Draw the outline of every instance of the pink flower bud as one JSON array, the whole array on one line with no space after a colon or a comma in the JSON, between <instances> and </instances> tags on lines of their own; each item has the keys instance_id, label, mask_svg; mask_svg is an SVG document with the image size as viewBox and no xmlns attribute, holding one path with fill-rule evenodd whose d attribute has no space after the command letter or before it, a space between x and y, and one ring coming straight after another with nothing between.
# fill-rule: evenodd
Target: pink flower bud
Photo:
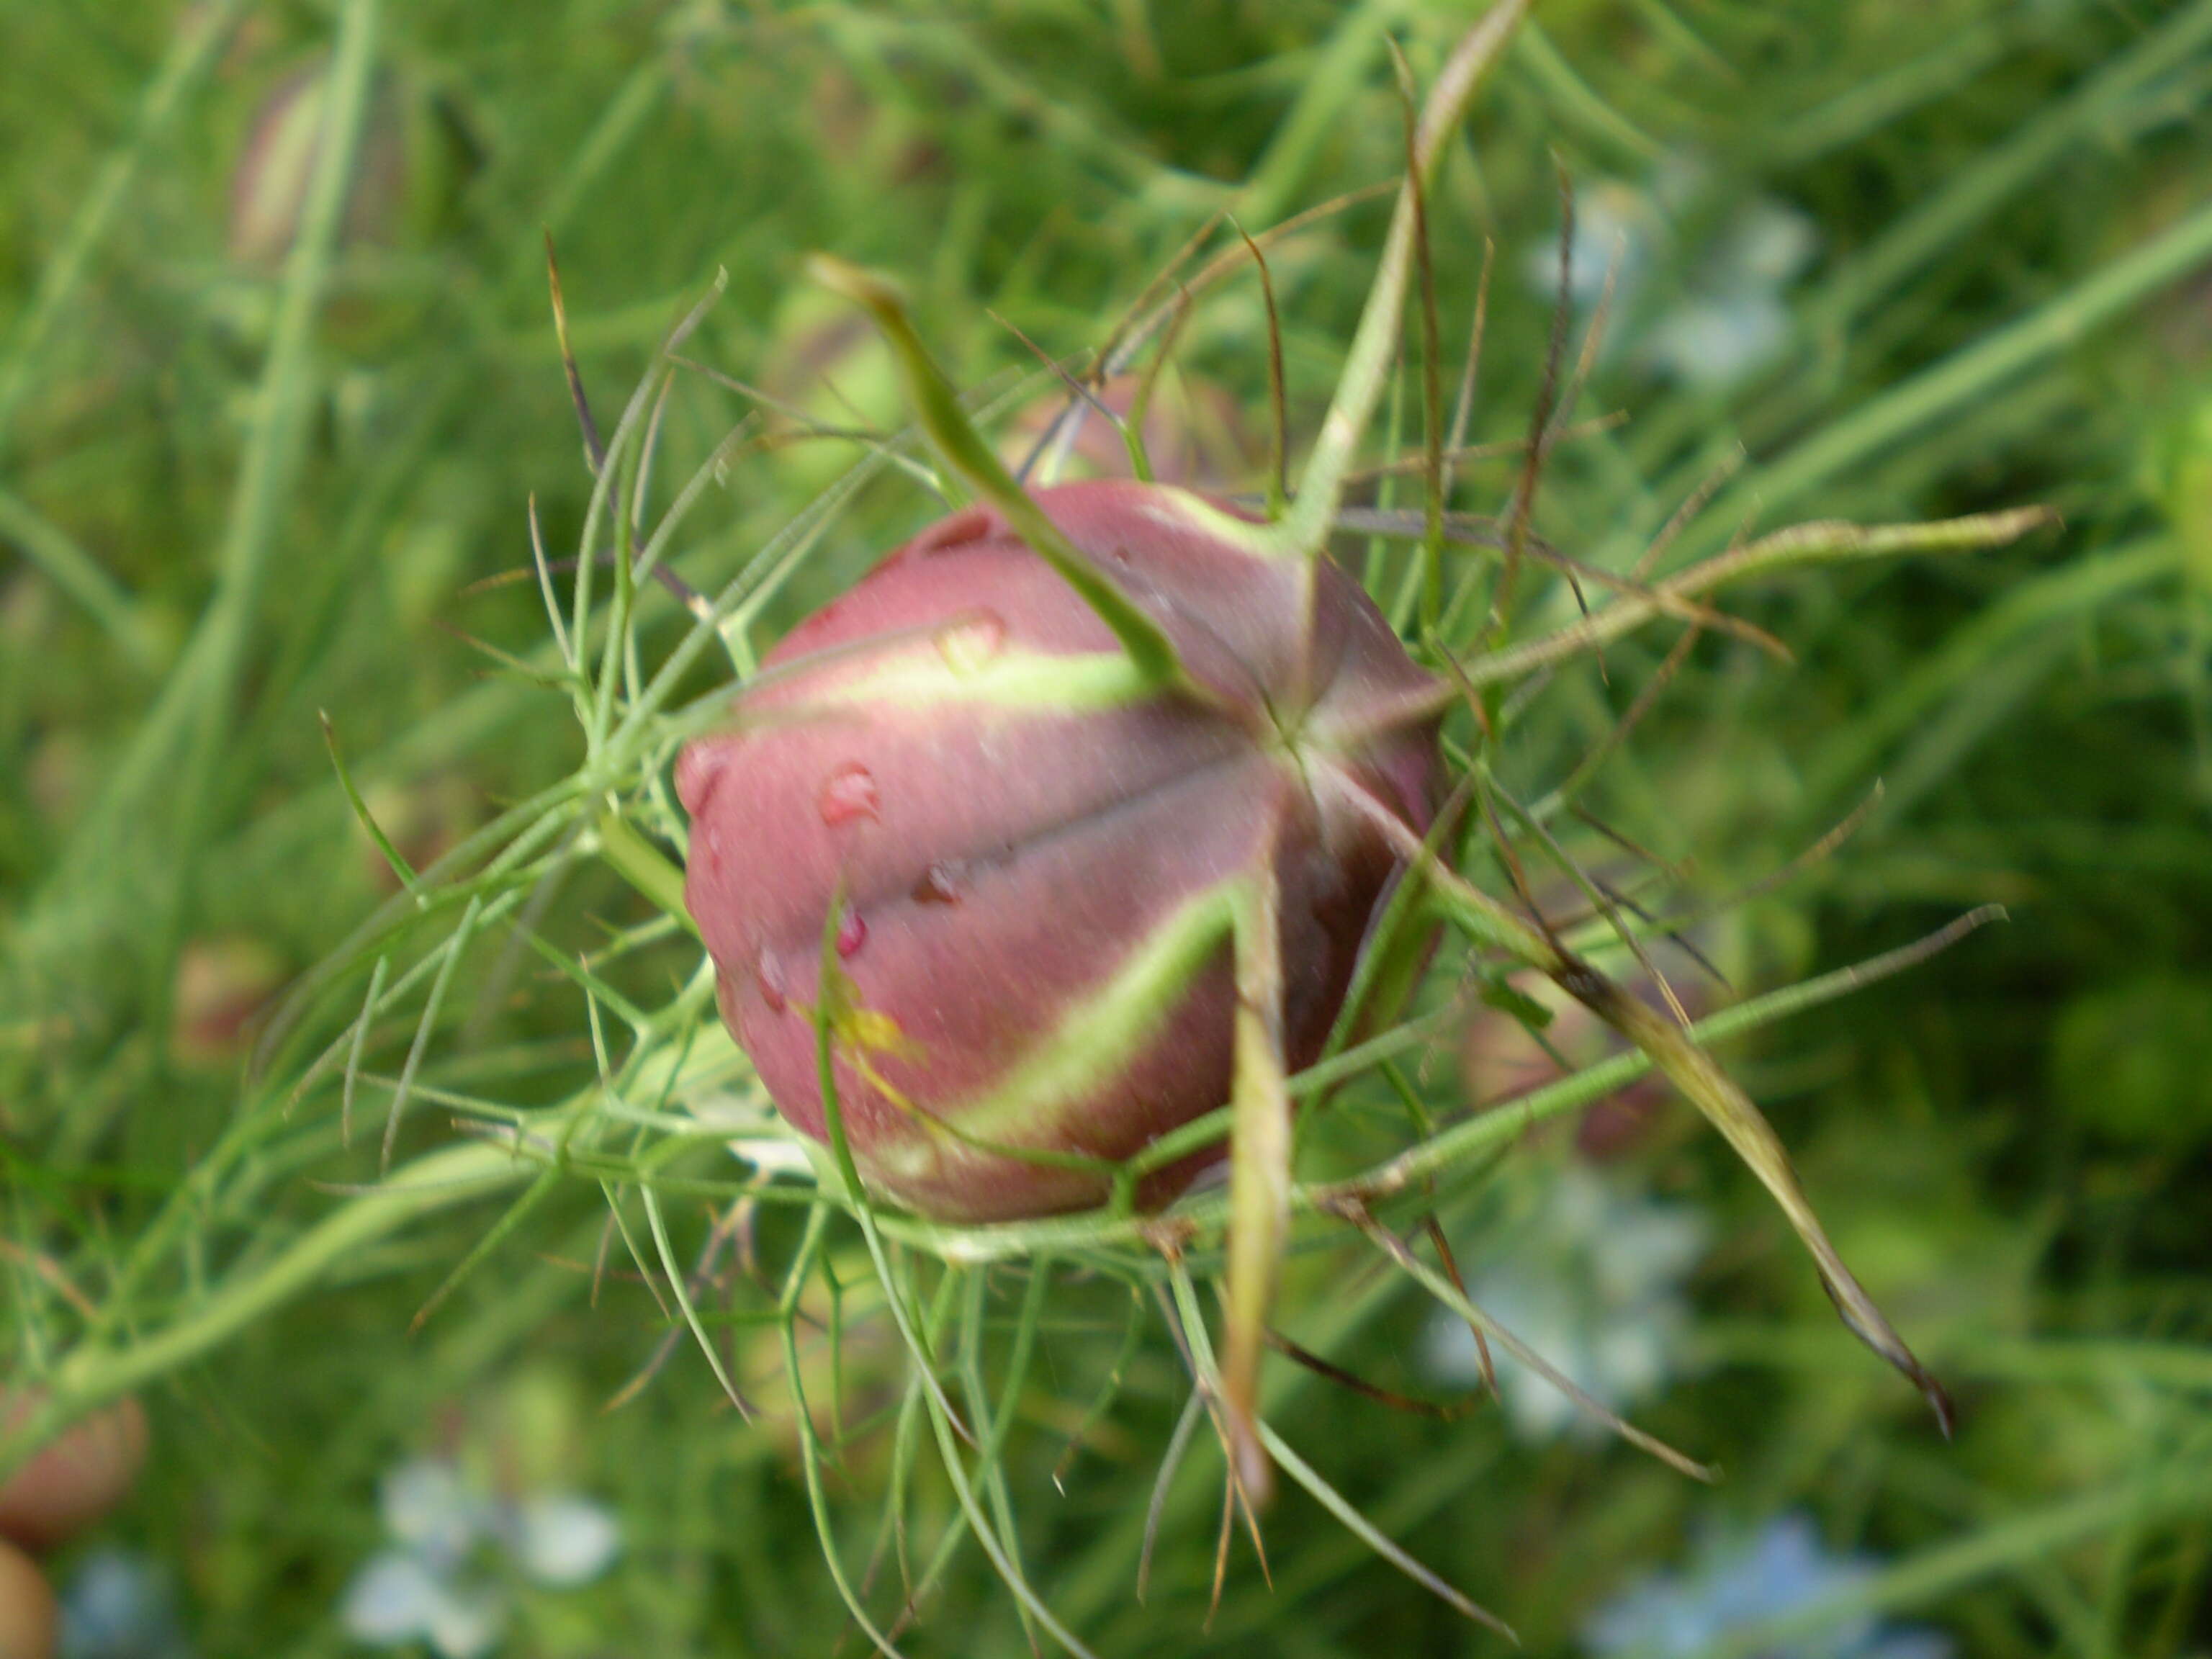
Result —
<instances>
[{"instance_id":1,"label":"pink flower bud","mask_svg":"<svg viewBox=\"0 0 2212 1659\"><path fill-rule=\"evenodd\" d=\"M1399 865L1372 808L1425 830L1440 777L1433 689L1361 587L1326 560L1268 557L1240 542L1224 510L1174 487L1097 481L1036 491L1035 501L1076 549L1111 576L1175 645L1188 684L1164 687L1139 675L1091 607L991 508L973 507L939 521L791 633L737 703L735 730L690 746L676 778L693 823L686 900L717 967L722 1012L783 1115L806 1134L827 1138L817 1031L826 999L839 1112L859 1170L878 1190L934 1217L978 1220L1036 1215L1102 1202L1112 1165L1228 1100L1235 1046L1230 893L1255 869L1272 869L1279 901L1285 1052L1293 1068L1316 1059L1341 1006L1370 923ZM1218 1146L1152 1176L1139 1198L1162 1203L1225 1149ZM823 984L825 933L836 971Z\"/></svg>"}]
</instances>

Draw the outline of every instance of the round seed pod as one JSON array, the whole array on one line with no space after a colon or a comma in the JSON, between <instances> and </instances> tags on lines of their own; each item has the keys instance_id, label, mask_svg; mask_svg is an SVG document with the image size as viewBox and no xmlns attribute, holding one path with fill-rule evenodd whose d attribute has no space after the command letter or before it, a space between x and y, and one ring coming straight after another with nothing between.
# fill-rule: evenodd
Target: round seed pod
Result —
<instances>
[{"instance_id":1,"label":"round seed pod","mask_svg":"<svg viewBox=\"0 0 2212 1659\"><path fill-rule=\"evenodd\" d=\"M1235 1054L1234 896L1256 880L1273 889L1284 1058L1294 1068L1316 1058L1342 1006L1364 938L1400 865L1377 811L1420 834L1432 818L1440 779L1434 679L1416 665L1361 586L1327 560L1267 558L1237 539L1231 511L1170 486L1114 480L1039 489L1033 499L1065 538L1157 624L1182 663L1181 684L1147 682L1089 604L990 507L961 510L920 534L784 639L738 704L735 730L692 744L678 762L678 792L693 820L686 902L716 965L722 1013L784 1116L809 1136L827 1139L817 1030L828 1019L837 1109L858 1170L874 1188L924 1214L955 1220L1004 1219L1089 1206L1109 1196L1115 1164L1228 1100ZM1226 1149L1220 1145L1149 1176L1139 1201L1164 1203Z\"/></svg>"}]
</instances>

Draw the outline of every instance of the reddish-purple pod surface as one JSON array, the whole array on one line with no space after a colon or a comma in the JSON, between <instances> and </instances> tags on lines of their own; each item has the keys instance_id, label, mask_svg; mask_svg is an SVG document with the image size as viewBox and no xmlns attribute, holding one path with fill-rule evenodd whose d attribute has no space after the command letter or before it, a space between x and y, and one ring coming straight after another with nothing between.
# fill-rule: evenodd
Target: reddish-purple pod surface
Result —
<instances>
[{"instance_id":1,"label":"reddish-purple pod surface","mask_svg":"<svg viewBox=\"0 0 2212 1659\"><path fill-rule=\"evenodd\" d=\"M1282 1045L1292 1068L1316 1057L1343 1003L1360 949L1407 844L1429 825L1439 783L1434 679L1414 665L1364 591L1328 561L1266 556L1222 507L1172 487L1105 481L1036 491L1033 499L1067 540L1158 625L1181 659L1178 684L1146 680L1091 605L989 507L958 511L921 534L786 637L736 705L734 729L686 749L676 780L692 824L686 901L717 968L722 1012L785 1117L817 1140L828 1136L817 1057L825 933L838 965L828 997L837 1104L858 1170L878 1190L927 1215L972 1221L1038 1215L1101 1202L1114 1164L1229 1099L1235 1048L1234 927L1238 896L1272 883L1280 955ZM1163 1203L1226 1146L1153 1175L1140 1197Z\"/></svg>"}]
</instances>

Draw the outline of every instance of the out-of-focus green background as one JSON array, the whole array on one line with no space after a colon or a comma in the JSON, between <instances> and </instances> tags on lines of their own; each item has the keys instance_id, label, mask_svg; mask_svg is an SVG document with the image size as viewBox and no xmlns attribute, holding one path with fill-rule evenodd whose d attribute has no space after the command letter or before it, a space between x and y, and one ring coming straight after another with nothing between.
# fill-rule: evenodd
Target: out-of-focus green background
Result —
<instances>
[{"instance_id":1,"label":"out-of-focus green background","mask_svg":"<svg viewBox=\"0 0 2212 1659\"><path fill-rule=\"evenodd\" d=\"M1955 1443L1832 1322L1809 1268L1748 1176L1680 1109L1522 1150L1457 1241L1470 1280L1656 1431L1725 1471L1711 1488L1555 1421L1534 1395L1439 1424L1295 1375L1275 1419L1391 1537L1516 1626L1534 1651L1792 1654L2179 1656L2212 1650L2212 4L2135 0L1552 0L1484 97L1431 211L1447 351L1460 350L1486 247L1495 258L1474 438L1516 438L1536 394L1555 287L1562 171L1575 191L1577 344L1610 260L1619 273L1579 414L1628 418L1561 447L1536 515L1553 541L1621 566L1740 445L1748 458L1684 545L1810 517L1897 520L2047 501L2065 524L1997 553L1794 576L1744 602L1797 661L1705 643L1599 792L1607 820L1717 896L1780 868L1885 787L1839 851L1725 914L1708 940L1744 992L1841 966L1994 901L2011 915L1930 963L1728 1054L1783 1132L1848 1255L1961 1404ZM556 241L577 362L605 425L683 309L727 272L690 354L836 419L892 419L880 364L800 271L816 248L894 270L963 383L1034 364L993 311L1055 355L1091 346L1215 208L1254 228L1395 173L1404 154L1386 34L1425 78L1474 5L1212 0L815 4L14 3L0 6L0 1090L2 1364L34 1377L88 1332L157 1340L375 1176L373 1152L288 1153L237 1211L191 1185L242 1098L252 1015L393 890L335 777L320 712L378 821L418 864L577 761L570 711L471 641L528 656L546 630L527 572L532 497L553 549L573 548L590 487L548 310L542 230ZM157 1449L139 1495L100 1537L172 1598L172 1635L200 1653L361 1651L342 1609L387 1533L379 1477L436 1455L495 1492L587 1495L620 1529L614 1565L560 1589L484 1550L513 1654L853 1652L784 1427L740 1422L687 1338L631 1404L599 1410L672 1327L635 1273L592 1291L605 1206L582 1181L531 1211L419 1329L414 1314L502 1212L466 1206L340 1255L146 1380ZM1148 1339L1118 1407L1056 1488L1048 1477L1098 1378L1042 1376L1024 1413L1042 1449L1012 1468L1038 1589L1102 1653L1502 1651L1299 1498L1267 1517L1272 1591L1242 1546L1209 1624L1216 1498L1186 1479L1134 1599L1138 1520L1182 1402L1173 1350ZM1180 345L1173 416L1224 483L1251 485L1267 444L1265 317L1249 277L1203 308ZM1276 252L1294 436L1311 430L1369 276L1386 204L1369 199ZM685 533L674 568L711 586L830 482L849 458L817 442L740 456ZM484 1071L553 1079L588 1060L587 1032L531 959L497 965ZM1519 777L1540 792L1654 672L1665 642L1560 676ZM971 1549L900 1639L915 1654L1026 1652L1012 1600ZM1399 1392L1450 1393L1468 1363L1406 1297L1329 1357ZM915 490L872 493L779 606L788 621L927 516ZM299 234L332 84L365 89L346 198L320 239ZM588 872L548 898L543 925L575 946L639 915L634 895ZM666 473L684 477L743 405L699 378L669 402ZM873 1516L884 1461L860 1441L828 1498ZM1421 1077L1448 1107L1485 1075L1444 1047ZM1800 1626L1730 1647L1736 1604ZM1469 470L1463 501L1496 511L1511 472ZM1337 1283L1293 1275L1291 1329Z\"/></svg>"}]
</instances>

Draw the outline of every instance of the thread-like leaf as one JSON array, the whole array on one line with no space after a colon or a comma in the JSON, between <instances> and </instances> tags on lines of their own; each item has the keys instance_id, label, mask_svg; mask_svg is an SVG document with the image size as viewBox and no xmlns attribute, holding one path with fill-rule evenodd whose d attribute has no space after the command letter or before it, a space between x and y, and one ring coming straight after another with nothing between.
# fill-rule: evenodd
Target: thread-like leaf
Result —
<instances>
[{"instance_id":1,"label":"thread-like leaf","mask_svg":"<svg viewBox=\"0 0 2212 1659\"><path fill-rule=\"evenodd\" d=\"M1249 882L1238 906L1234 951L1237 994L1230 1242L1227 1273L1229 1307L1224 1375L1224 1399L1235 1476L1251 1504L1265 1502L1270 1485L1267 1461L1255 1433L1260 1364L1266 1347L1266 1327L1287 1240L1291 1179L1291 1105L1285 1085L1280 933L1277 887L1269 872Z\"/></svg>"},{"instance_id":2,"label":"thread-like leaf","mask_svg":"<svg viewBox=\"0 0 2212 1659\"><path fill-rule=\"evenodd\" d=\"M909 404L943 462L961 481L1002 514L1018 536L1061 576L1111 630L1146 681L1157 686L1190 686L1174 645L1163 630L1114 580L1070 543L1011 474L971 423L957 394L915 330L900 293L889 280L830 256L817 254L808 264L815 280L867 309L890 344Z\"/></svg>"}]
</instances>

